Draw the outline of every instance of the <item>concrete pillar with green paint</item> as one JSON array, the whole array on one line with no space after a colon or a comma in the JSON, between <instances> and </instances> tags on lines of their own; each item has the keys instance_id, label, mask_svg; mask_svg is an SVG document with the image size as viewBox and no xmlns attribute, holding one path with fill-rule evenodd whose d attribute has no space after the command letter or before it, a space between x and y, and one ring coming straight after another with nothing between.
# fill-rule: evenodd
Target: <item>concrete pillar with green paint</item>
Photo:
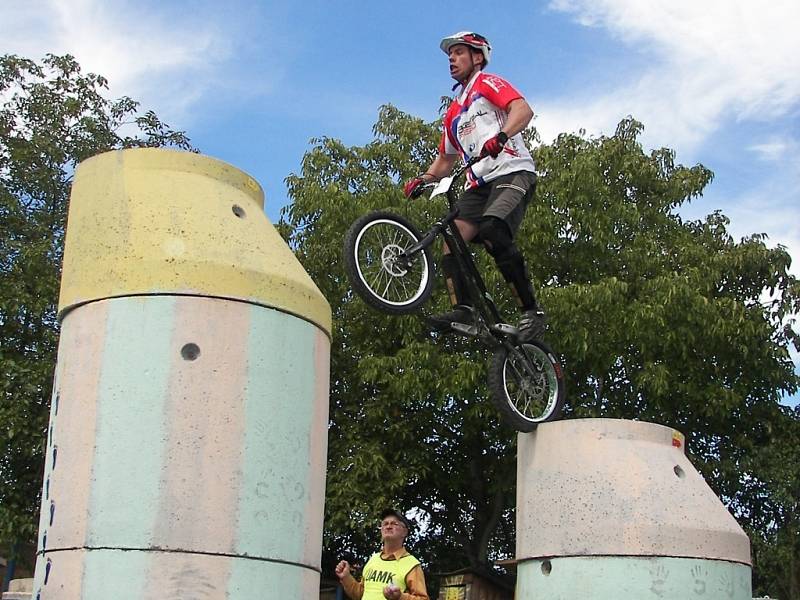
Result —
<instances>
[{"instance_id":1,"label":"concrete pillar with green paint","mask_svg":"<svg viewBox=\"0 0 800 600\"><path fill-rule=\"evenodd\" d=\"M318 595L326 460L331 312L328 303L264 214L262 189L252 178L229 165L201 155L160 149L134 149L103 154L83 162L76 171L69 212L59 310L61 332L47 445L34 599L265 598L309 598Z\"/></svg>"},{"instance_id":2,"label":"concrete pillar with green paint","mask_svg":"<svg viewBox=\"0 0 800 600\"><path fill-rule=\"evenodd\" d=\"M650 423L607 419L578 419L542 424L535 432L518 437L517 495L517 600L617 600L624 597L639 600L751 600L751 557L748 537L685 456L684 436L674 429Z\"/></svg>"}]
</instances>

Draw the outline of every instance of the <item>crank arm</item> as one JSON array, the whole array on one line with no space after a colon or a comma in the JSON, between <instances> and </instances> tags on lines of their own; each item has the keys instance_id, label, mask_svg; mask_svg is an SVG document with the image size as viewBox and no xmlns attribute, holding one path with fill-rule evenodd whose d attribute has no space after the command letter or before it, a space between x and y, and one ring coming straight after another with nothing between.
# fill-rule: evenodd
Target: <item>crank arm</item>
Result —
<instances>
[{"instance_id":1,"label":"crank arm","mask_svg":"<svg viewBox=\"0 0 800 600\"><path fill-rule=\"evenodd\" d=\"M456 322L452 322L450 326L452 330L460 334L470 337L476 337L480 336L477 325L468 325L461 323Z\"/></svg>"},{"instance_id":2,"label":"crank arm","mask_svg":"<svg viewBox=\"0 0 800 600\"><path fill-rule=\"evenodd\" d=\"M511 325L503 323L499 323L492 325L490 329L493 331L516 339L519 334L519 329Z\"/></svg>"},{"instance_id":3,"label":"crank arm","mask_svg":"<svg viewBox=\"0 0 800 600\"><path fill-rule=\"evenodd\" d=\"M498 341L485 326L469 325L453 322L450 326L453 331L462 335L479 339L486 345L490 347L498 346Z\"/></svg>"}]
</instances>

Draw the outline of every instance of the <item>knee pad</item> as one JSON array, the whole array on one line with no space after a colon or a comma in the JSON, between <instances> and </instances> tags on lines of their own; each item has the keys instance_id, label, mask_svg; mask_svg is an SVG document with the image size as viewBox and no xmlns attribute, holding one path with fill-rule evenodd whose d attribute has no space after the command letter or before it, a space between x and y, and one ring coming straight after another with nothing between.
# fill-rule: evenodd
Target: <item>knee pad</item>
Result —
<instances>
[{"instance_id":1,"label":"knee pad","mask_svg":"<svg viewBox=\"0 0 800 600\"><path fill-rule=\"evenodd\" d=\"M505 222L496 217L488 217L482 221L479 227L479 232L480 238L484 243L488 251L495 259L499 263L514 257L519 252L513 241L509 227Z\"/></svg>"},{"instance_id":2,"label":"knee pad","mask_svg":"<svg viewBox=\"0 0 800 600\"><path fill-rule=\"evenodd\" d=\"M523 256L511 237L510 230L505 222L495 217L490 217L482 222L479 228L479 233L488 251L493 258L505 280L513 284L516 289L530 286L529 277Z\"/></svg>"}]
</instances>

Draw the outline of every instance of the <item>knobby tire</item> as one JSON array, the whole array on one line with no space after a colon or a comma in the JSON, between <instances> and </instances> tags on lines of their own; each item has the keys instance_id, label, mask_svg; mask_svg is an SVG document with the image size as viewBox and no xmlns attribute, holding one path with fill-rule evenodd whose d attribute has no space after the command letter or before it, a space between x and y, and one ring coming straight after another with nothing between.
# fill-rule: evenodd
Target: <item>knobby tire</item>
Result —
<instances>
[{"instance_id":1,"label":"knobby tire","mask_svg":"<svg viewBox=\"0 0 800 600\"><path fill-rule=\"evenodd\" d=\"M561 415L565 399L565 386L563 372L559 363L549 347L539 340L515 346L515 352L510 352L506 346L499 346L493 355L488 378L490 397L505 422L519 431L528 432L536 428L538 424L558 419Z\"/></svg>"},{"instance_id":2,"label":"knobby tire","mask_svg":"<svg viewBox=\"0 0 800 600\"><path fill-rule=\"evenodd\" d=\"M345 269L353 289L369 306L389 314L401 315L415 312L431 296L433 281L433 262L430 248L426 248L416 254L408 264L403 263L400 254L418 242L422 238L416 227L405 218L386 211L377 211L363 216L352 224L345 237L344 244L344 257Z\"/></svg>"}]
</instances>

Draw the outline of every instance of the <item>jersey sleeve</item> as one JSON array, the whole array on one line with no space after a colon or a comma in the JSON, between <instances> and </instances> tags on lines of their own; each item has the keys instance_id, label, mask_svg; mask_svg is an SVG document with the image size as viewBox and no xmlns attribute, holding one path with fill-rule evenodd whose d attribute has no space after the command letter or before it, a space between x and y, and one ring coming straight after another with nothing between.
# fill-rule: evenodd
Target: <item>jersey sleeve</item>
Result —
<instances>
[{"instance_id":1,"label":"jersey sleeve","mask_svg":"<svg viewBox=\"0 0 800 600\"><path fill-rule=\"evenodd\" d=\"M489 74L485 74L479 82L481 94L494 105L501 109L506 110L510 102L517 99L524 98L521 93L508 82L499 76Z\"/></svg>"},{"instance_id":2,"label":"jersey sleeve","mask_svg":"<svg viewBox=\"0 0 800 600\"><path fill-rule=\"evenodd\" d=\"M439 155L443 155L447 153L446 150L447 141L446 136L447 136L446 131L447 130L443 128L442 130L442 134L441 139L439 145Z\"/></svg>"},{"instance_id":3,"label":"jersey sleeve","mask_svg":"<svg viewBox=\"0 0 800 600\"><path fill-rule=\"evenodd\" d=\"M442 135L439 146L439 154L444 155L451 155L459 153L457 147L451 138L449 132L449 124L452 120L448 112L444 120L442 130Z\"/></svg>"}]
</instances>

